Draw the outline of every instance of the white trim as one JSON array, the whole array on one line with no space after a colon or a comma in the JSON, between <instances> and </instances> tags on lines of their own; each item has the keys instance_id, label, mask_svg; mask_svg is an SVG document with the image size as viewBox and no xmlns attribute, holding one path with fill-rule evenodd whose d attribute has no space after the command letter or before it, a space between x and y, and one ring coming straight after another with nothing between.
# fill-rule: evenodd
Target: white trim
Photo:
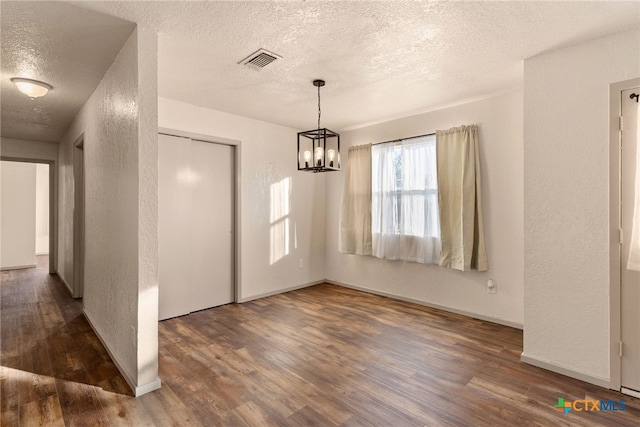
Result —
<instances>
[{"instance_id":1,"label":"white trim","mask_svg":"<svg viewBox=\"0 0 640 427\"><path fill-rule=\"evenodd\" d=\"M12 266L4 267L0 268L0 271L6 271L24 269L34 268L38 265L34 264L30 264L28 265L16 266Z\"/></svg>"},{"instance_id":2,"label":"white trim","mask_svg":"<svg viewBox=\"0 0 640 427\"><path fill-rule=\"evenodd\" d=\"M231 139L196 133L162 127L158 127L158 133L161 134L171 136L181 137L199 141L229 145L236 146L240 145L240 140Z\"/></svg>"},{"instance_id":3,"label":"white trim","mask_svg":"<svg viewBox=\"0 0 640 427\"><path fill-rule=\"evenodd\" d=\"M73 205L71 218L72 222L71 227L73 238L71 242L72 248L71 258L73 283L73 298L82 298L84 294L85 265L86 233L86 174L84 144L85 132L82 132L73 143L71 155L71 178L73 181L73 196L72 194ZM77 210L76 203L82 202L82 208ZM81 167L78 167L78 163L81 163Z\"/></svg>"},{"instance_id":4,"label":"white trim","mask_svg":"<svg viewBox=\"0 0 640 427\"><path fill-rule=\"evenodd\" d=\"M327 279L325 282L335 285L353 289L365 292L398 300L409 302L428 307L454 313L481 320L499 324L510 327L522 330L523 329L523 325L519 323L484 315L474 313L424 301L412 298L397 295L381 291L371 289Z\"/></svg>"},{"instance_id":5,"label":"white trim","mask_svg":"<svg viewBox=\"0 0 640 427\"><path fill-rule=\"evenodd\" d=\"M198 141L234 146L235 170L235 182L234 195L235 201L234 210L234 229L235 239L234 243L235 249L235 269L234 273L235 277L234 284L234 302L238 303L247 301L241 298L242 292L242 271L241 246L242 228L241 215L242 209L241 202L242 198L241 163L241 154L242 144L240 140L225 138L162 127L158 127L158 134L180 137Z\"/></svg>"},{"instance_id":6,"label":"white trim","mask_svg":"<svg viewBox=\"0 0 640 427\"><path fill-rule=\"evenodd\" d=\"M640 392L636 391L636 390L629 389L625 387L621 387L621 393L640 399Z\"/></svg>"},{"instance_id":7,"label":"white trim","mask_svg":"<svg viewBox=\"0 0 640 427\"><path fill-rule=\"evenodd\" d=\"M117 358L112 352L106 342L103 338L102 334L95 324L91 319L87 311L83 307L83 314L94 332L114 363L129 385L132 390L135 390L136 386L135 385L136 383L133 378L124 368Z\"/></svg>"},{"instance_id":8,"label":"white trim","mask_svg":"<svg viewBox=\"0 0 640 427\"><path fill-rule=\"evenodd\" d=\"M610 381L607 379L576 371L572 369L539 359L533 356L526 355L522 352L521 357L521 361L525 363L563 375L605 388L610 388Z\"/></svg>"},{"instance_id":9,"label":"white trim","mask_svg":"<svg viewBox=\"0 0 640 427\"><path fill-rule=\"evenodd\" d=\"M49 166L49 255L49 273L54 275L57 271L58 249L58 225L57 221L58 211L58 160L42 158L36 156L32 158L27 153L27 157L17 156L10 156L0 155L0 160L18 162L40 164L45 164Z\"/></svg>"},{"instance_id":10,"label":"white trim","mask_svg":"<svg viewBox=\"0 0 640 427\"><path fill-rule=\"evenodd\" d=\"M135 397L138 397L161 388L161 381L159 377L158 376L155 380L144 385L140 386L136 386L133 391L134 391Z\"/></svg>"},{"instance_id":11,"label":"white trim","mask_svg":"<svg viewBox=\"0 0 640 427\"><path fill-rule=\"evenodd\" d=\"M306 284L298 285L287 288L262 294L252 296L245 298L240 299L237 303L243 303L263 298L284 293L317 285L319 284L328 283L328 281L323 279L318 281L311 282Z\"/></svg>"},{"instance_id":12,"label":"white trim","mask_svg":"<svg viewBox=\"0 0 640 427\"><path fill-rule=\"evenodd\" d=\"M63 277L59 272L54 273L65 286L69 293L72 297L73 299L73 293L71 288Z\"/></svg>"},{"instance_id":13,"label":"white trim","mask_svg":"<svg viewBox=\"0 0 640 427\"><path fill-rule=\"evenodd\" d=\"M49 248L48 252L49 258L49 273L54 275L57 271L58 249L58 224L57 220L58 214L58 187L57 178L58 174L57 170L58 164L57 160L48 164L49 168L49 231Z\"/></svg>"},{"instance_id":14,"label":"white trim","mask_svg":"<svg viewBox=\"0 0 640 427\"><path fill-rule=\"evenodd\" d=\"M151 382L140 386L138 386L131 375L125 370L123 366L111 351L99 330L92 321L86 310L83 308L83 314L87 321L109 355L111 359L124 378L136 397L140 396L160 388L161 386L161 382L159 378L157 378Z\"/></svg>"},{"instance_id":15,"label":"white trim","mask_svg":"<svg viewBox=\"0 0 640 427\"><path fill-rule=\"evenodd\" d=\"M621 358L619 354L619 347L621 340L621 252L619 234L621 225L620 220L620 205L621 201L620 186L621 181L620 158L620 145L619 118L621 114L621 91L640 86L640 78L628 80L611 84L609 102L610 113L609 124L610 129L609 152L610 163L609 168L610 197L609 210L610 223L609 228L610 246L609 250L610 266L609 303L610 319L609 337L610 341L609 350L609 361L610 388L614 390L621 390Z\"/></svg>"}]
</instances>

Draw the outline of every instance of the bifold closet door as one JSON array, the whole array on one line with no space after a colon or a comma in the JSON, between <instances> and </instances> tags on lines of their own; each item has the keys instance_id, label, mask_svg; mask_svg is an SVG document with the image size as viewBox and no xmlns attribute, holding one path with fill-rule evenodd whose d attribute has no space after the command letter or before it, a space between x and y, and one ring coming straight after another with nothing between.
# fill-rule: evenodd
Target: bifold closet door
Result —
<instances>
[{"instance_id":1,"label":"bifold closet door","mask_svg":"<svg viewBox=\"0 0 640 427\"><path fill-rule=\"evenodd\" d=\"M159 160L158 179L159 191L158 195L159 257L159 319L161 320L186 314L190 312L190 298L189 294L190 284L191 254L191 183L193 179L191 171L191 139L158 134L158 156Z\"/></svg>"},{"instance_id":2,"label":"bifold closet door","mask_svg":"<svg viewBox=\"0 0 640 427\"><path fill-rule=\"evenodd\" d=\"M232 146L196 141L192 141L191 150L191 167L195 177L192 190L191 219L192 226L191 233L192 254L191 259L191 285L190 304L191 312L233 302L234 264L234 162L234 150Z\"/></svg>"},{"instance_id":3,"label":"bifold closet door","mask_svg":"<svg viewBox=\"0 0 640 427\"><path fill-rule=\"evenodd\" d=\"M234 147L230 146L197 141L179 137L159 135L159 320L187 314L195 311L233 302L234 298L234 175Z\"/></svg>"}]
</instances>

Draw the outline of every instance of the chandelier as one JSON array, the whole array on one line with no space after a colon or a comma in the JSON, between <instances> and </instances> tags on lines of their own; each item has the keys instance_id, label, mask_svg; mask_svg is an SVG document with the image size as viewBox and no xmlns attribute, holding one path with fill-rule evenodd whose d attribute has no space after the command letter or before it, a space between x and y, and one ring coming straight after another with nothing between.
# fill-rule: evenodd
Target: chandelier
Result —
<instances>
[{"instance_id":1,"label":"chandelier","mask_svg":"<svg viewBox=\"0 0 640 427\"><path fill-rule=\"evenodd\" d=\"M318 88L318 114L317 129L300 132L298 134L297 156L298 160L298 170L316 173L321 172L340 171L340 135L326 128L320 128L321 113L320 92L320 88L325 85L325 80L314 80L312 84Z\"/></svg>"}]
</instances>

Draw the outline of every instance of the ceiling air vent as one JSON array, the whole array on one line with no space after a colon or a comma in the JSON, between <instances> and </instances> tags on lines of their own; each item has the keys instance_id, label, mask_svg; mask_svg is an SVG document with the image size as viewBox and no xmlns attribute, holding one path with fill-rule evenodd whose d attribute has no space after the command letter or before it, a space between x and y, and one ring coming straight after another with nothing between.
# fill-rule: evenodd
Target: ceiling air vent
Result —
<instances>
[{"instance_id":1,"label":"ceiling air vent","mask_svg":"<svg viewBox=\"0 0 640 427\"><path fill-rule=\"evenodd\" d=\"M253 53L241 61L240 60L239 64L246 65L255 69L261 69L268 65L277 59L282 58L278 55L264 49L260 49Z\"/></svg>"}]
</instances>

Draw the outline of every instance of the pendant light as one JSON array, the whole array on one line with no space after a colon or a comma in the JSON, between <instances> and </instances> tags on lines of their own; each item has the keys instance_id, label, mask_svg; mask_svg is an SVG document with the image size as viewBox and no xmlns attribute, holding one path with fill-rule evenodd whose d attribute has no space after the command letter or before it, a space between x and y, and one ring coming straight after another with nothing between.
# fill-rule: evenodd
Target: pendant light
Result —
<instances>
[{"instance_id":1,"label":"pendant light","mask_svg":"<svg viewBox=\"0 0 640 427\"><path fill-rule=\"evenodd\" d=\"M298 134L298 148L297 152L298 170L317 173L319 172L340 171L340 135L326 128L320 128L321 111L320 94L320 88L325 85L325 80L314 80L312 84L318 88L318 116L317 129L300 132Z\"/></svg>"}]
</instances>

